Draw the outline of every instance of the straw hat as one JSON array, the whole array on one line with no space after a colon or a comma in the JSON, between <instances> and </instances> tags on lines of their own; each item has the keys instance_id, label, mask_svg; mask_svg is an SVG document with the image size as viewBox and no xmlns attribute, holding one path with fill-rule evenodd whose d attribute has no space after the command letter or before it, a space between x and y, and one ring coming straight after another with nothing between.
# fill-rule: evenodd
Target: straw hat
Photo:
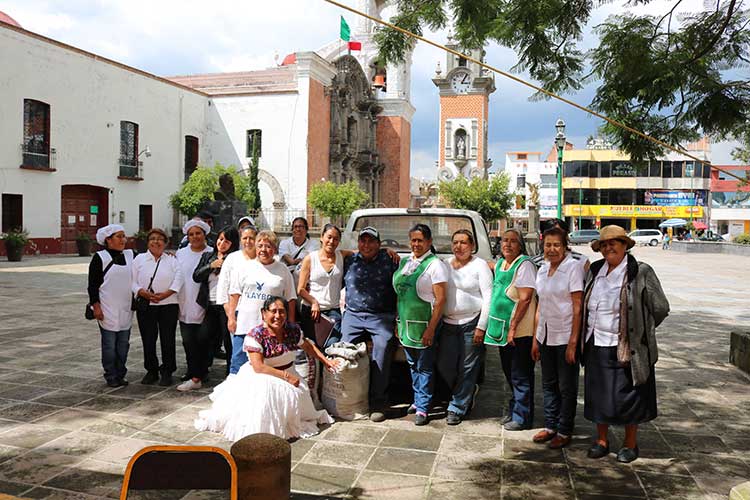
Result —
<instances>
[{"instance_id":1,"label":"straw hat","mask_svg":"<svg viewBox=\"0 0 750 500\"><path fill-rule=\"evenodd\" d=\"M618 240L626 244L628 250L635 246L635 241L630 238L622 227L615 225L608 225L601 229L600 234L600 238L591 242L591 248L596 252L600 252L600 243L604 241L613 239Z\"/></svg>"}]
</instances>

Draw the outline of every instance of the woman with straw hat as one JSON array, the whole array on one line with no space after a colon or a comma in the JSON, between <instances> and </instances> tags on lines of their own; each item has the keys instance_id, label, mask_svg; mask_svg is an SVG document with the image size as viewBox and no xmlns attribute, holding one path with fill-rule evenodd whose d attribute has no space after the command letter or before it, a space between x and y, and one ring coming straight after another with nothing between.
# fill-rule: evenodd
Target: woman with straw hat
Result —
<instances>
[{"instance_id":1,"label":"woman with straw hat","mask_svg":"<svg viewBox=\"0 0 750 500\"><path fill-rule=\"evenodd\" d=\"M602 228L599 240L592 241L591 248L596 252L601 252L603 259L593 263L587 275L584 290L582 336L585 373L585 395L584 416L597 425L597 439L587 453L590 458L601 458L609 454L608 425L625 425L625 439L616 457L619 462L628 463L638 458L637 433L638 425L657 418L657 408L654 366L658 358L655 330L668 315L669 305L655 272L649 265L638 261L627 252L636 244L620 226L611 225Z\"/></svg>"}]
</instances>

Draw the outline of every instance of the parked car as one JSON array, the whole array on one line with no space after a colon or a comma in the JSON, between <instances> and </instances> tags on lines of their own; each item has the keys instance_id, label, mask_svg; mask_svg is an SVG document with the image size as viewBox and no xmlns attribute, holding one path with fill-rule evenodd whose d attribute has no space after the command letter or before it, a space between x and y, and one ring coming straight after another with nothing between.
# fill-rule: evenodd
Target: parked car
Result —
<instances>
[{"instance_id":1,"label":"parked car","mask_svg":"<svg viewBox=\"0 0 750 500\"><path fill-rule=\"evenodd\" d=\"M628 236L636 242L636 244L643 245L656 246L661 243L664 237L663 233L657 229L641 229L630 232Z\"/></svg>"},{"instance_id":2,"label":"parked car","mask_svg":"<svg viewBox=\"0 0 750 500\"><path fill-rule=\"evenodd\" d=\"M719 242L723 242L726 240L720 235L712 232L712 231L708 231L702 235L697 239L700 241Z\"/></svg>"},{"instance_id":3,"label":"parked car","mask_svg":"<svg viewBox=\"0 0 750 500\"><path fill-rule=\"evenodd\" d=\"M598 230L578 230L572 232L569 239L571 244L586 244L599 239L600 233Z\"/></svg>"},{"instance_id":4,"label":"parked car","mask_svg":"<svg viewBox=\"0 0 750 500\"><path fill-rule=\"evenodd\" d=\"M475 256L491 261L495 256L488 235L485 222L477 212L457 209L382 208L358 210L352 213L342 236L342 248L356 250L359 231L365 227L372 226L379 231L382 245L390 248L402 255L407 255L411 252L408 234L409 229L418 223L426 224L431 228L436 255L444 259L452 257L451 236L457 229L469 229L474 234L476 243Z\"/></svg>"}]
</instances>

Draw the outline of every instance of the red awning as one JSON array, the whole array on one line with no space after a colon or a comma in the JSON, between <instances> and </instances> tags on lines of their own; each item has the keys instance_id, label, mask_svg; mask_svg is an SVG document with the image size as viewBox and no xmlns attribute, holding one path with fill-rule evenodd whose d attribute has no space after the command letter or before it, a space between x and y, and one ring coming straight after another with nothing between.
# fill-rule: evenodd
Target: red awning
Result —
<instances>
[{"instance_id":1,"label":"red awning","mask_svg":"<svg viewBox=\"0 0 750 500\"><path fill-rule=\"evenodd\" d=\"M694 220L693 225L696 230L704 230L708 229L708 227L704 222L700 221L695 221Z\"/></svg>"}]
</instances>

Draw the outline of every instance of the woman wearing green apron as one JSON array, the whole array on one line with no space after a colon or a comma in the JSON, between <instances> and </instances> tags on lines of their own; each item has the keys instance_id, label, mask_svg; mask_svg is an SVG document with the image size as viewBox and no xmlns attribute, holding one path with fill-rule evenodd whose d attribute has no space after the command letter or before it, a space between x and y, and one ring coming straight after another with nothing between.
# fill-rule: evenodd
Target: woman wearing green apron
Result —
<instances>
[{"instance_id":1,"label":"woman wearing green apron","mask_svg":"<svg viewBox=\"0 0 750 500\"><path fill-rule=\"evenodd\" d=\"M504 428L511 431L529 429L533 423L534 362L531 356L531 349L533 338L533 323L536 310L535 288L536 268L526 254L522 234L514 228L503 232L501 245L502 257L494 267L495 275L487 329L485 336L485 345L498 346L504 373L510 392L508 411L504 420Z\"/></svg>"},{"instance_id":2,"label":"woman wearing green apron","mask_svg":"<svg viewBox=\"0 0 750 500\"><path fill-rule=\"evenodd\" d=\"M417 224L410 230L409 235L412 254L406 259L401 260L399 267L393 277L393 286L398 298L397 306L398 314L398 338L403 346L410 369L414 394L414 403L410 409L416 412L415 425L426 425L433 391L434 340L435 332L442 315L445 302L448 274L445 264L432 252L432 238L430 228L423 224Z\"/></svg>"}]
</instances>

